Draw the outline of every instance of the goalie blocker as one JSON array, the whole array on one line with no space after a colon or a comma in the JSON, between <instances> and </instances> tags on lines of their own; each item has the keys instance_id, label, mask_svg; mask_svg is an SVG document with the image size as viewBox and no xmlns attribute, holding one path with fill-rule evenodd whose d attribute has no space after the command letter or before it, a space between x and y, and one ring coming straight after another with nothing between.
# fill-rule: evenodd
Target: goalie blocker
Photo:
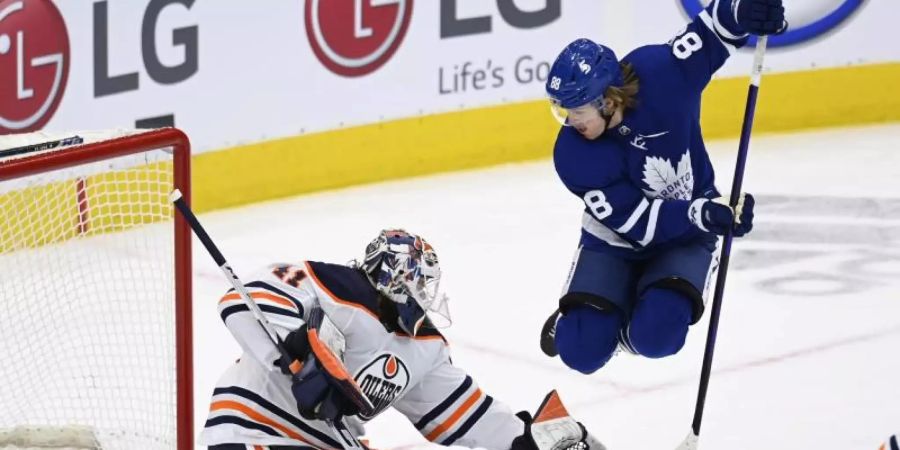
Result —
<instances>
[{"instance_id":1,"label":"goalie blocker","mask_svg":"<svg viewBox=\"0 0 900 450\"><path fill-rule=\"evenodd\" d=\"M308 322L296 331L289 333L283 342L290 358L281 357L278 361L283 373L292 376L293 381L291 389L300 413L304 418L331 421L338 421L345 416L351 416L361 413L368 415L373 414L375 408L348 372L342 361L345 348L345 337L318 307L311 310Z\"/></svg>"}]
</instances>

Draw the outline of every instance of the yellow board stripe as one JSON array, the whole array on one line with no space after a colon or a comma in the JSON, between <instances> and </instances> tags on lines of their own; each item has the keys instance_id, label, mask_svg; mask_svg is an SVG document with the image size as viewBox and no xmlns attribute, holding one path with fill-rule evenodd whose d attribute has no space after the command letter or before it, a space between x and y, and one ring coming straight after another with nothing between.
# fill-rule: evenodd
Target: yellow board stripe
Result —
<instances>
[{"instance_id":1,"label":"yellow board stripe","mask_svg":"<svg viewBox=\"0 0 900 450\"><path fill-rule=\"evenodd\" d=\"M545 102L528 102L435 115L424 116L282 139L202 154L195 157L192 166L195 208L204 211L304 193L392 179L487 166L507 162L540 158L548 155L558 126L550 116Z\"/></svg>"},{"instance_id":2,"label":"yellow board stripe","mask_svg":"<svg viewBox=\"0 0 900 450\"><path fill-rule=\"evenodd\" d=\"M393 179L550 157L557 126L543 100L419 117L287 138L197 155L193 166L194 200L197 210L205 211L305 193ZM839 126L900 120L900 91L886 88L900 80L900 63L891 63L764 75L756 115L755 132L789 131L816 127ZM748 84L747 77L713 79L704 96L702 118L703 131L707 139L733 137L739 134Z\"/></svg>"},{"instance_id":3,"label":"yellow board stripe","mask_svg":"<svg viewBox=\"0 0 900 450\"><path fill-rule=\"evenodd\" d=\"M380 181L550 157L558 125L550 116L546 101L533 101L412 118L288 138L196 155L193 160L193 195L195 210L207 211L311 192ZM87 178L87 198L90 210L87 232L79 233L79 212L74 182L57 183L0 194L0 215L6 218L0 227L0 254L16 249L37 247L75 237L121 230L171 217L165 189L131 194L134 185L152 186L161 181L168 167L149 166ZM864 124L900 120L900 90L890 89L900 78L900 62L767 75L763 77L754 132L794 131L807 128ZM704 95L702 117L703 132L707 139L737 137L741 126L748 82L746 77L713 80ZM40 198L53 199L56 205L53 214L30 218L23 210ZM131 200L132 206L120 206L122 200Z\"/></svg>"},{"instance_id":4,"label":"yellow board stripe","mask_svg":"<svg viewBox=\"0 0 900 450\"><path fill-rule=\"evenodd\" d=\"M550 157L558 126L550 116L546 101L530 101L419 117L298 136L199 154L194 157L192 178L194 206L197 211L207 211L300 194L373 182ZM756 115L754 132L778 132L820 127L856 125L900 120L900 90L890 89L900 78L900 62L764 75ZM703 132L707 139L734 137L738 135L742 120L748 82L747 77L713 79L704 96L702 115ZM45 243L28 236L7 248L0 246L0 253L20 246L31 247L71 238L78 214L70 194L60 196L66 201L69 214L39 223L10 223L0 231L4 243L14 233L59 228L60 232ZM7 217L14 217L29 196L41 195L55 188L74 193L74 187L56 185L0 196L0 211ZM128 222L146 223L158 220L150 211L128 211ZM113 223L90 223L93 231L117 229ZM111 185L124 185L123 179Z\"/></svg>"},{"instance_id":5,"label":"yellow board stripe","mask_svg":"<svg viewBox=\"0 0 900 450\"><path fill-rule=\"evenodd\" d=\"M900 63L890 63L763 75L755 117L754 132L780 132L823 127L856 125L900 120L900 93L888 87L896 85L900 77ZM748 79L744 77L713 80L704 94L701 122L705 139L735 137L739 135L744 110Z\"/></svg>"}]
</instances>

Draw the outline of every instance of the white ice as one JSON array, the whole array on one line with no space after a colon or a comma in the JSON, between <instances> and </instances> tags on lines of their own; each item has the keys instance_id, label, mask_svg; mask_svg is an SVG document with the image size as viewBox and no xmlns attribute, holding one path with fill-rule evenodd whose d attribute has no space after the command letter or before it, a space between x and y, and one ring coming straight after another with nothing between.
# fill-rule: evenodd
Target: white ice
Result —
<instances>
[{"instance_id":1,"label":"white ice","mask_svg":"<svg viewBox=\"0 0 900 450\"><path fill-rule=\"evenodd\" d=\"M744 187L758 197L756 227L750 237L735 242L724 300L712 376L700 438L701 450L767 449L874 450L900 428L900 124L754 137ZM549 160L534 162L346 189L200 215L202 221L238 274L247 276L269 262L308 259L341 263L360 256L365 245L382 227L402 227L425 236L438 250L444 272L443 288L450 294L454 325L446 331L456 363L470 372L484 390L517 410L533 410L550 389L557 388L572 413L612 450L674 449L690 429L709 316L693 327L680 354L656 360L620 354L596 374L586 376L567 369L559 359L546 358L537 347L540 327L555 305L579 236L582 203L562 187ZM209 398L218 374L238 356L240 350L218 318L215 302L229 285L195 239L194 276L196 427L202 427ZM389 410L367 426L373 447L391 449L423 446L424 441L402 415ZM728 192L738 143L732 140L709 143L721 190Z\"/></svg>"}]
</instances>

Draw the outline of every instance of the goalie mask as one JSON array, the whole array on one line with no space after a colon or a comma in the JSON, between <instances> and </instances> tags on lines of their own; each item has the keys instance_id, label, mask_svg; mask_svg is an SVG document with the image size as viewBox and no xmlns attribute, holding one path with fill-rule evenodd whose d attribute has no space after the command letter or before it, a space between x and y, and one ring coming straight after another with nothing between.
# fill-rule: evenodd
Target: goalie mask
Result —
<instances>
[{"instance_id":1,"label":"goalie mask","mask_svg":"<svg viewBox=\"0 0 900 450\"><path fill-rule=\"evenodd\" d=\"M430 314L431 319L443 319L441 325L449 325L450 321L446 295L439 294L439 285L441 274L438 259L433 247L420 237L400 229L382 231L366 248L366 253L362 266L370 281L376 289L396 304L398 315L398 326L411 336L415 336L426 317L426 312Z\"/></svg>"}]
</instances>

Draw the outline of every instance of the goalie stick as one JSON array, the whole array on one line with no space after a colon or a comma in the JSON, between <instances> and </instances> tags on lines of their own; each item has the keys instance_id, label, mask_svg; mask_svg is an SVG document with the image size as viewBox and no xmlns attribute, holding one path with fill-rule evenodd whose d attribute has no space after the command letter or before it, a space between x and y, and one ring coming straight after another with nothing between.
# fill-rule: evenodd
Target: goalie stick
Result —
<instances>
[{"instance_id":1,"label":"goalie stick","mask_svg":"<svg viewBox=\"0 0 900 450\"><path fill-rule=\"evenodd\" d=\"M292 357L286 349L281 339L237 276L182 197L181 191L175 189L170 195L170 200L189 224L210 255L228 279L235 291L239 294L258 323L285 360L290 362L290 370L295 377L303 368L302 362ZM365 414L371 415L374 407L350 375L346 373L340 360L316 338L317 328L324 318L320 317L310 325L309 335L316 340L310 342L316 356L325 365L342 374L336 378L339 389ZM344 442L343 446L345 450L361 450L366 448L348 430L342 419L335 421L325 420L336 436L340 436ZM333 375L332 370L328 371Z\"/></svg>"},{"instance_id":2,"label":"goalie stick","mask_svg":"<svg viewBox=\"0 0 900 450\"><path fill-rule=\"evenodd\" d=\"M676 450L696 450L698 446L699 435L711 371L719 321L733 235L731 228L724 237L710 318L709 326L692 426L690 432L683 442L678 446ZM734 176L729 203L733 209L737 206L740 196L752 129L759 86L761 81L762 66L767 42L767 36L760 36L757 42L751 74L751 81L749 86Z\"/></svg>"}]
</instances>

